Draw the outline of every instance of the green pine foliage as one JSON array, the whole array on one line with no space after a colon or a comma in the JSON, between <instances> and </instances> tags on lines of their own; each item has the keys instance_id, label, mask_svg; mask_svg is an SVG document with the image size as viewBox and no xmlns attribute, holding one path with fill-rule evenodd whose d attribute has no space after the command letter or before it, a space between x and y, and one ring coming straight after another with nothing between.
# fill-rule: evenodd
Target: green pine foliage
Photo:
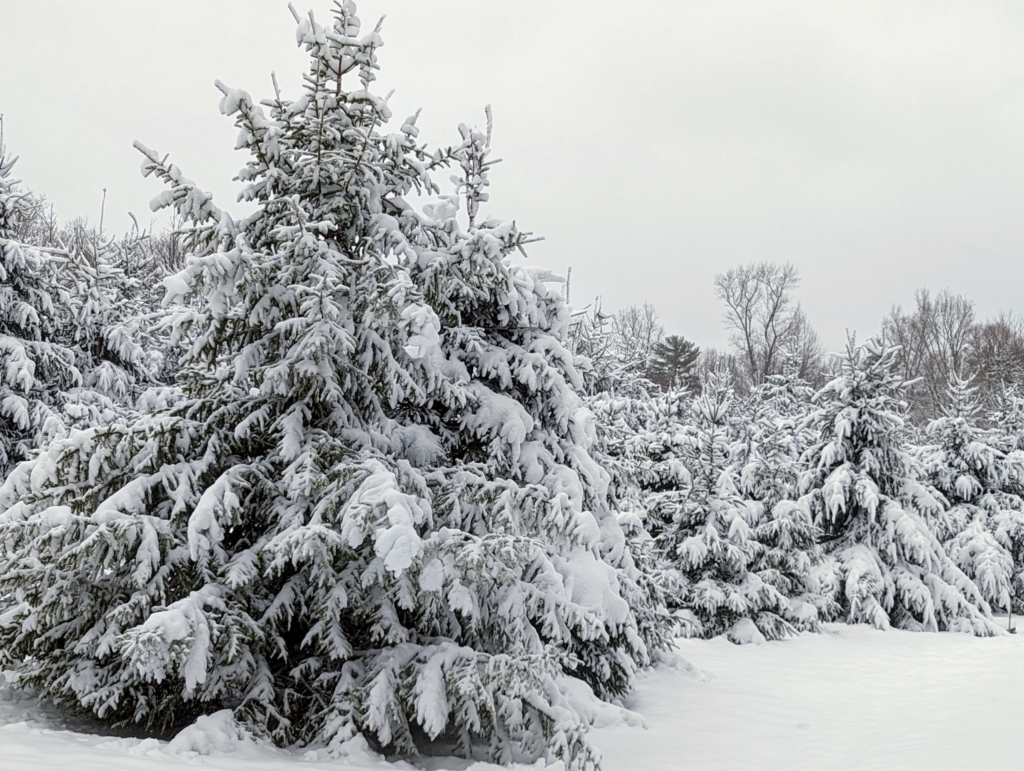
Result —
<instances>
[{"instance_id":1,"label":"green pine foliage","mask_svg":"<svg viewBox=\"0 0 1024 771\"><path fill-rule=\"evenodd\" d=\"M684 389L695 394L700 385L699 377L696 366L700 351L699 347L681 336L671 334L653 346L651 359L648 366L647 378L664 389Z\"/></svg>"}]
</instances>

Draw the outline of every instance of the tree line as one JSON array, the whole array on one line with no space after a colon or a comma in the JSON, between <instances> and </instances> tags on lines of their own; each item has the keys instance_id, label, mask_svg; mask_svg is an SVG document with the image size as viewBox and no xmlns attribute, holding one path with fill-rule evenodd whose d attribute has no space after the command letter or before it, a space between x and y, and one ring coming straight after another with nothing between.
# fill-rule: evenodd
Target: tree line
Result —
<instances>
[{"instance_id":1,"label":"tree line","mask_svg":"<svg viewBox=\"0 0 1024 771\"><path fill-rule=\"evenodd\" d=\"M723 320L729 333L729 349L701 348L681 335L667 334L654 304L630 305L610 314L601 309L601 300L575 311L569 339L575 351L587 358L592 369L588 385L592 392L616 389L633 394L642 384L628 382L635 377L662 391L684 388L696 393L711 373L727 371L734 389L741 395L749 394L773 376L791 374L819 388L837 375L840 358L829 354L794 296L801 280L793 264L766 261L737 267L716 275L713 289L724 307ZM939 416L950 406L948 384L957 378L971 380L985 409L995 410L1024 386L1024 318L1005 310L992 319L978 319L973 301L946 289L937 292L919 288L911 309L896 304L881 321L875 336L897 349L894 362L907 383L908 420L918 427Z\"/></svg>"}]
</instances>

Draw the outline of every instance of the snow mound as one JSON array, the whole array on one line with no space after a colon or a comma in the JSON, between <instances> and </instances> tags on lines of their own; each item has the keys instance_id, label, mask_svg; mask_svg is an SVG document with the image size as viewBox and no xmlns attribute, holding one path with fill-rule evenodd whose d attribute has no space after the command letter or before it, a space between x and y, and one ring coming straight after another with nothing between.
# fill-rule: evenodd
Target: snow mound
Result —
<instances>
[{"instance_id":1,"label":"snow mound","mask_svg":"<svg viewBox=\"0 0 1024 771\"><path fill-rule=\"evenodd\" d=\"M767 641L763 634L759 631L753 621L748 618L743 618L736 621L726 634L730 641L737 644L755 644L760 645L766 643Z\"/></svg>"},{"instance_id":2,"label":"snow mound","mask_svg":"<svg viewBox=\"0 0 1024 771\"><path fill-rule=\"evenodd\" d=\"M200 716L195 722L178 733L167 746L169 753L183 755L189 753L200 755L223 754L234 753L240 750L253 750L258 749L257 743L249 733L237 723L231 710L225 709L209 715Z\"/></svg>"},{"instance_id":3,"label":"snow mound","mask_svg":"<svg viewBox=\"0 0 1024 771\"><path fill-rule=\"evenodd\" d=\"M588 684L576 678L563 677L558 680L559 691L565 696L572 707L591 727L598 728L621 725L646 728L647 725L642 716L625 708L603 701L597 698Z\"/></svg>"}]
</instances>

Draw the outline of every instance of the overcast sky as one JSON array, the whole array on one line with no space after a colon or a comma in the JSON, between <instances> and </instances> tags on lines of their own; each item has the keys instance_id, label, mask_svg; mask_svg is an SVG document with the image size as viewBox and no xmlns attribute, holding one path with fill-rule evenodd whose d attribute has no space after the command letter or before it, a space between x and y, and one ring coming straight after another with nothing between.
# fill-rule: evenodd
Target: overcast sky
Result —
<instances>
[{"instance_id":1,"label":"overcast sky","mask_svg":"<svg viewBox=\"0 0 1024 771\"><path fill-rule=\"evenodd\" d=\"M562 270L572 265L574 306L600 294L608 309L649 300L657 306L668 329L706 346L726 343L712 277L737 264L761 260L792 261L804 279L797 296L829 347L839 348L847 328L869 335L893 303L911 304L915 287L949 288L973 298L982 317L1024 305L1024 2L739 1L363 0L358 7L366 29L386 13L379 90L396 89L391 101L397 123L422 106L421 137L434 146L455 141L458 122L483 123L483 105L493 105L495 153L505 160L493 173L490 213L547 237L530 251L531 262ZM294 43L294 22L283 0L0 0L0 100L9 151L21 156L15 175L54 202L59 216L98 219L103 187L107 187L107 228L127 229L129 209L145 220L159 183L141 178L135 138L170 157L229 209L238 187L230 181L245 159L233 149L236 130L219 112L215 78L264 98L274 70L286 92L296 97L306 58ZM331 4L316 0L313 10L326 21ZM311 0L294 0L301 13Z\"/></svg>"}]
</instances>

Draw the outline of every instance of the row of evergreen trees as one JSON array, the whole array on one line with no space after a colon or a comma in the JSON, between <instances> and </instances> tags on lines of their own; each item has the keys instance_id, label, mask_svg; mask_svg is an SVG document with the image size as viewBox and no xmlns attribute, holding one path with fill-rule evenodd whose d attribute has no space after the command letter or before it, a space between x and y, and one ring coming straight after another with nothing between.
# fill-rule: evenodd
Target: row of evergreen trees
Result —
<instances>
[{"instance_id":1,"label":"row of evergreen trees","mask_svg":"<svg viewBox=\"0 0 1024 771\"><path fill-rule=\"evenodd\" d=\"M737 398L724 372L707 377L698 396L679 391L638 397L601 394L591 397L604 450L612 461L618 507L642 522L656 549L680 574L678 588L669 594L683 633L704 636L725 633L737 641L782 637L832 619L917 630L955 630L984 635L997 634L991 611L1024 611L1024 462L1016 416L1024 403L1011 389L1004 396L1005 410L985 417L978 406L977 389L959 378L949 384L951 408L920 432L905 425L907 383L896 374L897 349L875 339L859 346L850 341L838 376L817 392L794 375L772 376L749 396Z\"/></svg>"},{"instance_id":2,"label":"row of evergreen trees","mask_svg":"<svg viewBox=\"0 0 1024 771\"><path fill-rule=\"evenodd\" d=\"M728 635L735 643L776 639L837 619L905 628L996 634L991 610L1019 606L1024 542L1020 402L1008 393L1000 431L980 427L969 384L954 381L957 409L931 425L926 442L909 436L894 349L875 341L848 349L839 377L817 393L795 376L773 376L749 396L737 397L726 374L650 389L643 369L597 369L587 350L602 350L601 329L574 336L561 278L515 262L531 234L486 216L491 131L460 126L456 144L431 151L418 138L415 115L390 133L388 103L373 92L380 34L363 31L351 2L343 2L328 24L297 16L298 42L310 55L304 95L260 101L220 84L222 112L233 117L249 159L240 173L253 214L235 219L163 157L140 145L145 171L167 185L153 205L176 213L187 258L179 271L159 264L167 297L156 307L151 273L140 279L133 251L96 237L77 249L31 236L34 200L10 177L13 163L0 147L0 462L0 665L50 699L108 720L170 731L207 712L230 708L249 729L279 742L323 745L340 754L363 736L384 752L411 755L429 741L501 762L560 758L573 770L597 765L574 677L604 700L618 700L677 635ZM434 182L442 170L454 173L451 192Z\"/></svg>"}]
</instances>

